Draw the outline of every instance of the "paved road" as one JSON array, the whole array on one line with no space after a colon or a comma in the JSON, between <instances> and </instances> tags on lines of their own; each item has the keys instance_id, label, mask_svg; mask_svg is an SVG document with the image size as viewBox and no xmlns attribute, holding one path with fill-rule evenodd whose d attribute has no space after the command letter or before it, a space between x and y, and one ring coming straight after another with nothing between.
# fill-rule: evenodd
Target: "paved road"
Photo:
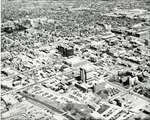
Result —
<instances>
[{"instance_id":1,"label":"paved road","mask_svg":"<svg viewBox=\"0 0 150 120\"><path fill-rule=\"evenodd\" d=\"M51 78L48 78L44 80L31 84L27 86L23 87L19 89L15 89L7 92L5 92L1 94L2 96L7 94L14 93L18 92L24 89L26 89L33 86L41 83L45 81L49 81L47 80L52 79L56 76L52 76Z\"/></svg>"},{"instance_id":2,"label":"paved road","mask_svg":"<svg viewBox=\"0 0 150 120\"><path fill-rule=\"evenodd\" d=\"M61 108L57 108L51 104L55 101L49 101L43 98L41 98L38 96L37 96L30 94L26 94L22 92L19 94L28 99L30 99L41 104L54 111L60 114L63 114L65 112L59 109Z\"/></svg>"},{"instance_id":3,"label":"paved road","mask_svg":"<svg viewBox=\"0 0 150 120\"><path fill-rule=\"evenodd\" d=\"M107 83L119 89L125 93L123 93L117 94L117 95L111 98L111 99L119 97L120 95L127 94L131 94L140 98L148 102L150 102L150 99L147 98L134 92L133 93L133 88L127 89L124 88L118 85L112 83L106 80ZM134 87L140 86L141 85L138 85Z\"/></svg>"},{"instance_id":4,"label":"paved road","mask_svg":"<svg viewBox=\"0 0 150 120\"><path fill-rule=\"evenodd\" d=\"M8 117L2 118L2 120L14 120L15 118L18 119L19 118L20 119L21 117L21 120L25 120L29 119L27 115L28 114L22 113L18 113L13 115L12 115Z\"/></svg>"}]
</instances>

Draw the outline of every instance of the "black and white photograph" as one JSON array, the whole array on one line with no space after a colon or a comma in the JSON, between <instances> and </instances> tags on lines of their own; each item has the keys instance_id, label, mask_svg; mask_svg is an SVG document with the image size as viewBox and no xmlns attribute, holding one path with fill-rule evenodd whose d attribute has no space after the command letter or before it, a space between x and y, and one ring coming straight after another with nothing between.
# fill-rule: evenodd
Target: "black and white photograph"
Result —
<instances>
[{"instance_id":1,"label":"black and white photograph","mask_svg":"<svg viewBox=\"0 0 150 120\"><path fill-rule=\"evenodd\" d=\"M3 120L150 120L150 0L1 0L1 29L0 33L1 41L1 60L0 64L1 68L0 95L0 119Z\"/></svg>"}]
</instances>

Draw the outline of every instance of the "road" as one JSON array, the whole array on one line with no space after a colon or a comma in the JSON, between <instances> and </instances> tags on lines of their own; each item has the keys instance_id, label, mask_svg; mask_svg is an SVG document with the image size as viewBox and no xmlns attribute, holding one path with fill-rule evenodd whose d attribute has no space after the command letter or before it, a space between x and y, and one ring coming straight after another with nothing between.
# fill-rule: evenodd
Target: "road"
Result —
<instances>
[{"instance_id":1,"label":"road","mask_svg":"<svg viewBox=\"0 0 150 120\"><path fill-rule=\"evenodd\" d=\"M27 94L22 92L20 93L19 94L28 99L30 99L41 104L54 111L60 114L64 114L64 111L60 110L62 108L56 108L56 106L52 106L54 105L52 103L56 101L49 101L45 99L38 96L37 96L31 94Z\"/></svg>"},{"instance_id":2,"label":"road","mask_svg":"<svg viewBox=\"0 0 150 120\"><path fill-rule=\"evenodd\" d=\"M134 86L133 88L127 89L124 88L118 85L112 83L106 80L105 79L106 83L107 83L115 87L124 92L125 93L122 93L118 94L111 98L111 99L116 98L121 96L119 95L127 94L131 94L140 98L148 102L150 102L150 99L147 98L134 92L133 93ZM136 87L141 85L138 85L134 87Z\"/></svg>"},{"instance_id":3,"label":"road","mask_svg":"<svg viewBox=\"0 0 150 120\"><path fill-rule=\"evenodd\" d=\"M48 78L44 80L31 84L27 86L23 87L19 89L15 89L7 92L2 93L1 96L12 93L15 93L20 91L24 89L26 89L33 86L41 83L45 81L49 81L47 80L52 79L56 76L52 76L51 78Z\"/></svg>"}]
</instances>

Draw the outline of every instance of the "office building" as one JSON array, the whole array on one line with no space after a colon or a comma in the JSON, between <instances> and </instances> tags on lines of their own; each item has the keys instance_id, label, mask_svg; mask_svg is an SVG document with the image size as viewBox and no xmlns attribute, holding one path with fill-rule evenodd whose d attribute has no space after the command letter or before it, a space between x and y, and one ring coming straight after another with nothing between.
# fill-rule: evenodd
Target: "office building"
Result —
<instances>
[{"instance_id":1,"label":"office building","mask_svg":"<svg viewBox=\"0 0 150 120\"><path fill-rule=\"evenodd\" d=\"M85 65L81 67L80 68L80 75L81 79L84 83L88 82L88 80L94 77L95 73L95 66L91 64L86 64L88 65Z\"/></svg>"},{"instance_id":2,"label":"office building","mask_svg":"<svg viewBox=\"0 0 150 120\"><path fill-rule=\"evenodd\" d=\"M64 45L59 45L57 49L58 49L58 51L63 55L61 56L67 57L72 56L74 53L74 48L73 47L66 44L62 44Z\"/></svg>"}]
</instances>

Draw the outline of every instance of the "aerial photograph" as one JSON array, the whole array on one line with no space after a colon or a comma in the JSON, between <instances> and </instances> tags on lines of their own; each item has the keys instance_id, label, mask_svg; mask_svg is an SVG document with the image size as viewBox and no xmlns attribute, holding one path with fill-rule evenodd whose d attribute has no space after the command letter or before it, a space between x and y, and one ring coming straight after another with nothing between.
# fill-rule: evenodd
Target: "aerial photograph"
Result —
<instances>
[{"instance_id":1,"label":"aerial photograph","mask_svg":"<svg viewBox=\"0 0 150 120\"><path fill-rule=\"evenodd\" d=\"M1 83L0 120L150 120L150 0L1 0L1 60L0 64L1 68Z\"/></svg>"}]
</instances>

